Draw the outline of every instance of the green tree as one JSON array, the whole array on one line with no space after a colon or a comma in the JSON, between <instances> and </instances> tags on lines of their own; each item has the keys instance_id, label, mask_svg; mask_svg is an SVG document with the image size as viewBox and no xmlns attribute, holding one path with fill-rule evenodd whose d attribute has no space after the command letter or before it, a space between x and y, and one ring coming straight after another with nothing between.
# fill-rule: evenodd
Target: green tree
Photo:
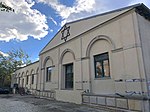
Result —
<instances>
[{"instance_id":1,"label":"green tree","mask_svg":"<svg viewBox=\"0 0 150 112\"><path fill-rule=\"evenodd\" d=\"M18 69L23 66L30 64L31 62L29 59L28 53L27 55L22 49L16 50L15 49L13 50L8 52L7 55L8 56L6 56L1 53L0 56L0 82L1 82L0 86L5 86L5 82L10 82L10 81L11 77L10 79L12 73L13 73Z\"/></svg>"},{"instance_id":2,"label":"green tree","mask_svg":"<svg viewBox=\"0 0 150 112\"><path fill-rule=\"evenodd\" d=\"M0 2L0 11L7 11L5 12L13 11L14 13L14 9L8 6L3 2Z\"/></svg>"}]
</instances>

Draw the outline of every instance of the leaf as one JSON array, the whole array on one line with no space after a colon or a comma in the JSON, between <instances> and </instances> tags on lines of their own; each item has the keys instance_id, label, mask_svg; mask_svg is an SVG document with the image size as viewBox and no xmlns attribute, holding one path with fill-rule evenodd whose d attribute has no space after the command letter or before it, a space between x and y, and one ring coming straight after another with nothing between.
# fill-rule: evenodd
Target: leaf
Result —
<instances>
[{"instance_id":1,"label":"leaf","mask_svg":"<svg viewBox=\"0 0 150 112\"><path fill-rule=\"evenodd\" d=\"M29 55L25 53L22 49L16 50L14 49L12 50L7 53L9 55L7 56L2 56L4 55L0 54L0 80L5 77L9 76L13 73L18 69L24 65L26 64L26 65L31 63L31 60L29 60Z\"/></svg>"},{"instance_id":2,"label":"leaf","mask_svg":"<svg viewBox=\"0 0 150 112\"><path fill-rule=\"evenodd\" d=\"M0 5L1 11L9 12L10 11L14 12L14 9L8 6L4 3L0 2Z\"/></svg>"}]
</instances>

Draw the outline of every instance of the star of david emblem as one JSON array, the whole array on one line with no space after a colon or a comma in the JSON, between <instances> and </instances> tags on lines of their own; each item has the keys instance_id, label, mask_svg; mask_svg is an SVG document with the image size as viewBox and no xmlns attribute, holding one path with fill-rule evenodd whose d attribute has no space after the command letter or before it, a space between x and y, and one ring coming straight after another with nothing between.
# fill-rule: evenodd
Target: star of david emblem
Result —
<instances>
[{"instance_id":1,"label":"star of david emblem","mask_svg":"<svg viewBox=\"0 0 150 112\"><path fill-rule=\"evenodd\" d=\"M66 42L68 36L70 36L70 31L69 33L70 27L69 25L67 28L66 24L61 32L62 34L61 40L64 40Z\"/></svg>"}]
</instances>

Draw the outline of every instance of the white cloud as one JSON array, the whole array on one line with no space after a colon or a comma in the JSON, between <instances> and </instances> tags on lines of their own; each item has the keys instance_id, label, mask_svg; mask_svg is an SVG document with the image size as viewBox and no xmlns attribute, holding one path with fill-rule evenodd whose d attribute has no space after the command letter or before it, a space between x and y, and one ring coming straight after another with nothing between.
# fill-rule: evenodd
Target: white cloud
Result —
<instances>
[{"instance_id":1,"label":"white cloud","mask_svg":"<svg viewBox=\"0 0 150 112\"><path fill-rule=\"evenodd\" d=\"M48 30L51 32L53 32L53 29Z\"/></svg>"},{"instance_id":2,"label":"white cloud","mask_svg":"<svg viewBox=\"0 0 150 112\"><path fill-rule=\"evenodd\" d=\"M57 22L51 17L49 17L50 20L56 25L57 25Z\"/></svg>"},{"instance_id":3,"label":"white cloud","mask_svg":"<svg viewBox=\"0 0 150 112\"><path fill-rule=\"evenodd\" d=\"M36 61L40 60L39 59L39 58L40 57L36 58Z\"/></svg>"},{"instance_id":4,"label":"white cloud","mask_svg":"<svg viewBox=\"0 0 150 112\"><path fill-rule=\"evenodd\" d=\"M0 54L7 57L10 56L8 54L1 51L0 50Z\"/></svg>"},{"instance_id":5,"label":"white cloud","mask_svg":"<svg viewBox=\"0 0 150 112\"><path fill-rule=\"evenodd\" d=\"M150 7L150 0L132 0L129 4L129 5L137 3L143 3L147 6Z\"/></svg>"},{"instance_id":6,"label":"white cloud","mask_svg":"<svg viewBox=\"0 0 150 112\"><path fill-rule=\"evenodd\" d=\"M15 13L13 12L1 12L0 15L1 18L0 23L0 41L8 41L12 39L23 40L29 39L28 38L28 36L31 36L35 38L35 39L39 39L47 35L48 31L48 27L46 19L46 16L40 13L38 10L32 9L31 8L34 4L35 3L31 1L33 0L0 0L1 1L6 3L6 4L14 9L15 9Z\"/></svg>"},{"instance_id":7,"label":"white cloud","mask_svg":"<svg viewBox=\"0 0 150 112\"><path fill-rule=\"evenodd\" d=\"M15 13L13 12L1 12L0 15L1 18L0 23L0 41L8 41L12 39L22 40L26 40L30 36L31 36L36 39L40 39L48 34L48 31L53 32L53 30L48 28L47 22L47 18L45 15L41 14L38 10L34 9L31 8L34 4L33 0L0 0L0 1L4 2L9 6L15 9ZM67 22L69 22L78 19L83 18L104 12L105 11L113 10L114 9L124 7L132 4L141 3L141 2L150 7L150 1L148 0L121 0L123 1L117 0L107 0L75 0L73 6L67 6L63 4L60 3L59 0L36 0L38 4L39 2L47 4L55 10L58 15L62 18L62 22L58 23L51 17L47 17L53 22L56 25L60 24L62 26Z\"/></svg>"},{"instance_id":8,"label":"white cloud","mask_svg":"<svg viewBox=\"0 0 150 112\"><path fill-rule=\"evenodd\" d=\"M37 2L41 2L47 4L52 7L52 8L56 10L56 12L65 20L62 22L63 24L67 21L66 20L68 21L70 16L72 15L70 14L76 14L80 13L89 12L89 13L95 10L94 7L95 4L96 6L95 0L76 0L73 7L68 7L62 4L60 4L58 0L50 0L52 1L48 0L37 0Z\"/></svg>"},{"instance_id":9,"label":"white cloud","mask_svg":"<svg viewBox=\"0 0 150 112\"><path fill-rule=\"evenodd\" d=\"M67 19L63 19L65 20L61 21L60 26L63 27L63 24L64 26L67 21Z\"/></svg>"},{"instance_id":10,"label":"white cloud","mask_svg":"<svg viewBox=\"0 0 150 112\"><path fill-rule=\"evenodd\" d=\"M75 0L75 1L72 7L67 7L66 5L60 4L59 0L37 0L37 2L39 2L47 4L55 10L58 14L59 15L62 17L63 21L61 21L60 25L62 26L67 22L82 18L89 16L90 16L111 10L112 10L123 7L127 6L132 4L141 3L141 2L148 6L150 6L150 1L148 0L120 0L122 1L118 0L102 0L104 1L100 0Z\"/></svg>"},{"instance_id":11,"label":"white cloud","mask_svg":"<svg viewBox=\"0 0 150 112\"><path fill-rule=\"evenodd\" d=\"M31 4L33 1L34 0L24 0L28 3Z\"/></svg>"}]
</instances>

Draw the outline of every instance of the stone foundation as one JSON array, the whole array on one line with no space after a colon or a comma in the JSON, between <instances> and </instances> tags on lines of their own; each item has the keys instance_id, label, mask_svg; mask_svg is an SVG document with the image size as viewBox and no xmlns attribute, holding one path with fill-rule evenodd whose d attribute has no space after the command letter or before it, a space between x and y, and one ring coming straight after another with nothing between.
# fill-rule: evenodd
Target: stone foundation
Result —
<instances>
[{"instance_id":1,"label":"stone foundation","mask_svg":"<svg viewBox=\"0 0 150 112\"><path fill-rule=\"evenodd\" d=\"M52 99L56 99L56 92L54 91L34 91L36 92L32 95L34 95L41 98L45 98Z\"/></svg>"},{"instance_id":2,"label":"stone foundation","mask_svg":"<svg viewBox=\"0 0 150 112\"><path fill-rule=\"evenodd\" d=\"M130 111L139 112L150 112L150 106L149 108L150 99L148 97L140 96L122 96L122 97L115 95L102 95L86 94L82 94L82 100L83 104L87 104L99 106L104 106L106 108L111 108L112 110L114 109L120 111L118 110L124 111L122 110L127 111L132 112Z\"/></svg>"}]
</instances>

